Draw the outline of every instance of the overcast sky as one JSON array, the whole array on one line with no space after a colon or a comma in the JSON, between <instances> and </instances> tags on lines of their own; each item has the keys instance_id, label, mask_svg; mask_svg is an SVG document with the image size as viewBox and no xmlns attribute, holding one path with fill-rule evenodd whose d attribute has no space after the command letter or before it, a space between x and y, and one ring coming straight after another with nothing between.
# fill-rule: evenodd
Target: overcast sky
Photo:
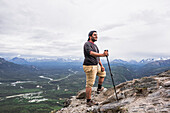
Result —
<instances>
[{"instance_id":1,"label":"overcast sky","mask_svg":"<svg viewBox=\"0 0 170 113\"><path fill-rule=\"evenodd\" d=\"M170 57L170 51L170 0L0 0L0 57L12 57L17 56L24 57L28 56L37 57L52 57L61 56L70 57L68 56L77 57L83 57L83 46L88 38L88 32L91 30L98 30L98 40L96 43L99 47L101 54L106 49L108 49L110 54L110 59L115 59L119 58L125 60L135 59L138 60L145 58Z\"/></svg>"}]
</instances>

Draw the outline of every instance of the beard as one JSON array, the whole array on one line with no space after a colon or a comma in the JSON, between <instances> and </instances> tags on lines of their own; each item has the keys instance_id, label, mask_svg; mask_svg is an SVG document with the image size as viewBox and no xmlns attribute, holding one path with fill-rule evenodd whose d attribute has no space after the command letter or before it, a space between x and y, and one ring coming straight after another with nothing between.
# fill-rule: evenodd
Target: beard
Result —
<instances>
[{"instance_id":1,"label":"beard","mask_svg":"<svg viewBox=\"0 0 170 113\"><path fill-rule=\"evenodd\" d=\"M97 41L97 39L96 41L92 35L92 40L93 42Z\"/></svg>"}]
</instances>

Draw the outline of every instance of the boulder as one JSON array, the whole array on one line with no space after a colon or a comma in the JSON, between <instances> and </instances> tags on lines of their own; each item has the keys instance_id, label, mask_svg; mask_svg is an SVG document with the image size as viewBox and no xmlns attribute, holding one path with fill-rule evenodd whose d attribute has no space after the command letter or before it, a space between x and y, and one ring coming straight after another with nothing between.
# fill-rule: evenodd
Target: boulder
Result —
<instances>
[{"instance_id":1,"label":"boulder","mask_svg":"<svg viewBox=\"0 0 170 113\"><path fill-rule=\"evenodd\" d=\"M85 99L86 97L86 90L85 89L80 91L79 91L76 97L76 99Z\"/></svg>"},{"instance_id":2,"label":"boulder","mask_svg":"<svg viewBox=\"0 0 170 113\"><path fill-rule=\"evenodd\" d=\"M86 94L85 89L78 92L77 96L75 96L68 100L66 100L65 106L68 106L65 108L63 108L56 113L156 113L154 112L163 113L168 113L170 110L170 80L170 70L169 70L158 75L149 77L145 77L140 79L134 79L134 80L122 83L116 86L116 89L119 101L117 102L116 100L115 93L113 88L105 89L106 90L99 94L98 95L96 91L97 89L96 87L92 88L92 100L99 102L99 105L90 107L86 106Z\"/></svg>"}]
</instances>

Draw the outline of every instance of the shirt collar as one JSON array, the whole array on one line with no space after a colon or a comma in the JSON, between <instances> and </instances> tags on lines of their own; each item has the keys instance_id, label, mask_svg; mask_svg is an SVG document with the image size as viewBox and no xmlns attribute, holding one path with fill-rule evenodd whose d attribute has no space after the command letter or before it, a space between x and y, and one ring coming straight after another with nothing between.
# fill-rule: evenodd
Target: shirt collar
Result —
<instances>
[{"instance_id":1,"label":"shirt collar","mask_svg":"<svg viewBox=\"0 0 170 113\"><path fill-rule=\"evenodd\" d=\"M94 42L89 41L90 43L94 44Z\"/></svg>"}]
</instances>

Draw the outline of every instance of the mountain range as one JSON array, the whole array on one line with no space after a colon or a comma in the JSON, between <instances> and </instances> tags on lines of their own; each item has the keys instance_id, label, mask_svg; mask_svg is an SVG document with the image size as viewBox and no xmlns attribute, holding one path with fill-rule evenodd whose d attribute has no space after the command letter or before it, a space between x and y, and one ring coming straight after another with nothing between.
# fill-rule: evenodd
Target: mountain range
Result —
<instances>
[{"instance_id":1,"label":"mountain range","mask_svg":"<svg viewBox=\"0 0 170 113\"><path fill-rule=\"evenodd\" d=\"M18 90L19 88L22 94L22 91L29 91L31 92L37 90L35 91L43 90L44 94L42 95L49 97L51 102L51 98L56 99L56 97L60 100L59 98L68 98L74 94L74 93L83 88L84 88L86 79L85 74L82 68L82 61L78 60L70 60L68 63L64 58L59 60L55 59L36 59L32 59L16 58L9 60L8 61L3 58L0 58L0 88L1 94L5 95L14 94L16 93L16 89L17 87L12 86L13 90L12 92L8 89L12 87L7 85L8 84L19 81L36 81L36 83L32 83L18 84ZM170 59L152 61L151 63L148 59L145 63L141 63L136 61L128 61L118 60L119 59L112 61L110 63L115 83L115 85L125 82L135 79L147 76L154 75L158 74L165 71L166 70L170 70ZM106 77L103 85L106 89L112 87L112 83L107 63L106 63L104 64L103 64L105 68L107 76ZM13 108L10 109L13 109L17 106L20 106L20 99L19 102L15 107L14 104L12 103ZM58 102L58 100L54 102L52 101L54 107L55 105L56 107L56 102ZM37 89L36 85L37 86L42 86L42 89ZM51 80L48 79L53 79L57 80L56 82L54 81L48 82ZM98 85L97 82L93 85L96 86ZM3 101L0 106L4 105ZM49 106L51 107L52 104L50 102ZM59 86L61 90L57 90ZM31 88L30 90L26 89L24 88ZM1 93L7 91L9 93ZM43 103L39 103L40 104L49 103L45 102ZM10 106L6 106L7 110ZM26 104L26 109L29 108ZM46 107L42 110L45 110L47 106L43 106ZM43 76L44 78L40 78L40 76ZM39 106L36 108L35 109L39 109ZM18 108L19 111L22 108ZM6 105L9 105L8 102ZM37 103L36 103L37 106L39 104ZM45 78L49 78L47 79L43 79Z\"/></svg>"},{"instance_id":2,"label":"mountain range","mask_svg":"<svg viewBox=\"0 0 170 113\"><path fill-rule=\"evenodd\" d=\"M83 72L82 65L82 61L79 59L72 59L66 58L68 59L63 58L51 59L27 59L15 57L15 58L12 59L7 61L4 58L0 58L0 78L17 78L22 79L36 77L37 73L40 74L41 72L45 72L48 71L49 73L53 73L57 71L66 70L68 70L70 68L76 71L77 70L84 74ZM125 61L120 59L116 59L112 61L111 61L110 65L114 75L117 82L117 84L128 80L132 80L134 78L142 78L140 77L147 76L157 74L166 70L170 69L170 59L161 60L157 59L144 59L138 62L134 60L129 61ZM106 71L109 75L109 71L107 65L108 64L104 64ZM109 76L105 79L108 80L108 84L110 79ZM161 58L159 59L164 59L162 58ZM32 75L36 75L36 76L34 76Z\"/></svg>"},{"instance_id":3,"label":"mountain range","mask_svg":"<svg viewBox=\"0 0 170 113\"><path fill-rule=\"evenodd\" d=\"M7 61L3 58L0 58L0 81L3 81L8 79L9 80L22 80L33 78L31 77L35 78L34 74L35 75L37 74L36 71L38 70L35 66L31 65L22 65L16 64L12 62Z\"/></svg>"},{"instance_id":4,"label":"mountain range","mask_svg":"<svg viewBox=\"0 0 170 113\"><path fill-rule=\"evenodd\" d=\"M170 58L166 58L160 57L162 58L153 58L143 59L138 62L135 60L125 61L120 59L116 59L112 61L112 63L116 63L129 64L137 64L141 65L153 62L158 61L166 60L170 59Z\"/></svg>"},{"instance_id":5,"label":"mountain range","mask_svg":"<svg viewBox=\"0 0 170 113\"><path fill-rule=\"evenodd\" d=\"M28 64L29 62L23 58L20 58L16 57L14 58L13 58L10 60L8 61L18 64Z\"/></svg>"},{"instance_id":6,"label":"mountain range","mask_svg":"<svg viewBox=\"0 0 170 113\"><path fill-rule=\"evenodd\" d=\"M83 59L81 58L65 58L59 57L54 59L46 58L30 58L26 59L17 57L15 57L9 60L8 61L18 64L28 64L32 62L83 62ZM166 60L170 59L170 58L166 58L160 57L162 58L153 58L143 59L140 61L139 62L135 60L126 61L121 59L115 59L111 61L111 63L115 63L126 64L136 64L141 65L153 62L162 60Z\"/></svg>"}]
</instances>

